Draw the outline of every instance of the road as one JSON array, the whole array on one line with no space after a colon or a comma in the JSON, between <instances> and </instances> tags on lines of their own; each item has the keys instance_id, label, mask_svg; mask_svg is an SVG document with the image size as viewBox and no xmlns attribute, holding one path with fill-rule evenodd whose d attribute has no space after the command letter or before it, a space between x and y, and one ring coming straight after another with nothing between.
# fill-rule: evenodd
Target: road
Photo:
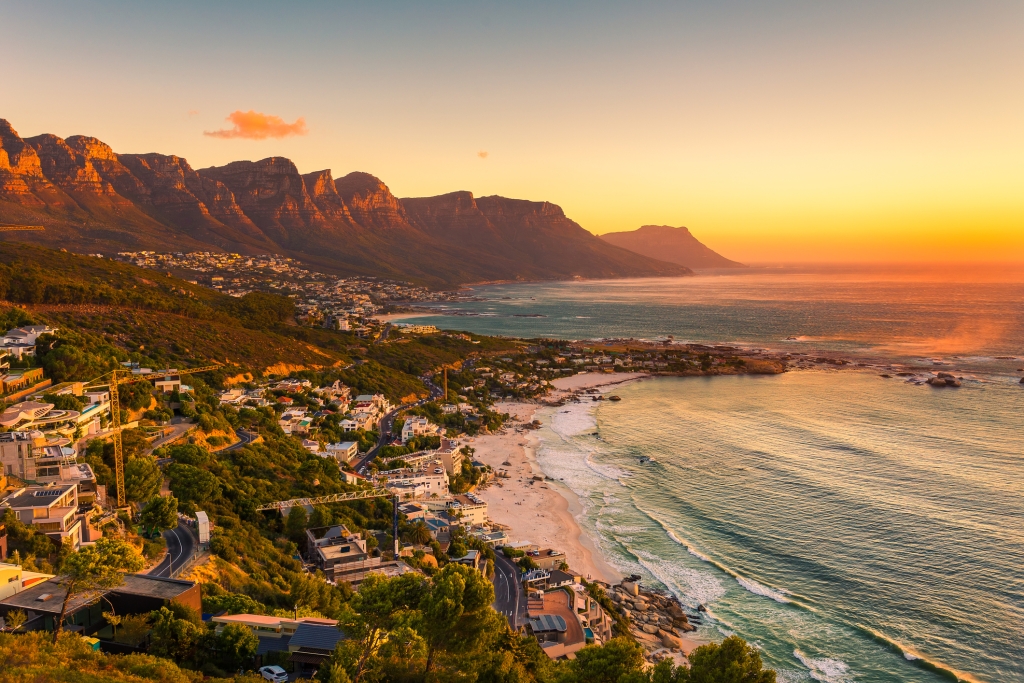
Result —
<instances>
[{"instance_id":1,"label":"road","mask_svg":"<svg viewBox=\"0 0 1024 683\"><path fill-rule=\"evenodd\" d=\"M155 439L149 446L149 453L162 446L172 442L180 438L190 430L197 426L193 422L187 421L183 418L174 418L169 426L171 430L170 434Z\"/></svg>"},{"instance_id":2,"label":"road","mask_svg":"<svg viewBox=\"0 0 1024 683\"><path fill-rule=\"evenodd\" d=\"M426 377L420 377L430 392L429 397L410 404L397 407L382 418L379 427L380 436L376 445L356 461L353 466L357 472L373 460L380 448L388 444L391 438L391 433L395 418L400 411L413 407L419 406L441 397L442 390Z\"/></svg>"},{"instance_id":3,"label":"road","mask_svg":"<svg viewBox=\"0 0 1024 683\"><path fill-rule=\"evenodd\" d=\"M258 438L259 434L243 429L235 429L235 434L239 437L240 441L228 446L219 452L228 452L236 450L252 443Z\"/></svg>"},{"instance_id":4,"label":"road","mask_svg":"<svg viewBox=\"0 0 1024 683\"><path fill-rule=\"evenodd\" d=\"M187 526L180 522L178 528L162 532L167 544L167 554L162 562L149 572L150 576L169 578L185 564L194 553L195 545L195 537Z\"/></svg>"},{"instance_id":5,"label":"road","mask_svg":"<svg viewBox=\"0 0 1024 683\"><path fill-rule=\"evenodd\" d=\"M518 577L519 573L517 567L501 553L495 553L495 572L493 580L495 593L494 609L504 615L508 620L513 630L517 629L522 620L521 606L525 604L522 598L522 590Z\"/></svg>"}]
</instances>

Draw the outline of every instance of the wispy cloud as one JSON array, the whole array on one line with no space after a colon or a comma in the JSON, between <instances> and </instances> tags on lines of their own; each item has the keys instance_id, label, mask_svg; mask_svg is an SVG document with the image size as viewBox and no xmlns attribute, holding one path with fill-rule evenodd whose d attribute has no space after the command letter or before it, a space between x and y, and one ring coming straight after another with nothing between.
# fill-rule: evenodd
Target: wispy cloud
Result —
<instances>
[{"instance_id":1,"label":"wispy cloud","mask_svg":"<svg viewBox=\"0 0 1024 683\"><path fill-rule=\"evenodd\" d=\"M480 151L479 150L478 155L481 159L485 159L487 158L489 153L486 151Z\"/></svg>"},{"instance_id":2,"label":"wispy cloud","mask_svg":"<svg viewBox=\"0 0 1024 683\"><path fill-rule=\"evenodd\" d=\"M304 118L299 118L292 123L287 123L280 117L257 112L253 110L246 112L239 110L230 114L226 120L233 124L233 128L213 131L205 131L203 135L220 138L240 138L261 140L269 138L282 138L294 135L305 135L308 131Z\"/></svg>"}]
</instances>

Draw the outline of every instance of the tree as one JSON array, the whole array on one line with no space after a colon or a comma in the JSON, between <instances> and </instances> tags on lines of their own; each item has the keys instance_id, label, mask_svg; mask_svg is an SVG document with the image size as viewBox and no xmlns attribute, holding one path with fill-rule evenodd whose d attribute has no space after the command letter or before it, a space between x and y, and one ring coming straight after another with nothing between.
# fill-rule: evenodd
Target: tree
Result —
<instances>
[{"instance_id":1,"label":"tree","mask_svg":"<svg viewBox=\"0 0 1024 683\"><path fill-rule=\"evenodd\" d=\"M203 465L210 460L210 454L208 450L200 446L192 444L180 444L169 447L166 451L167 456L172 458L174 462L187 465L198 466Z\"/></svg>"},{"instance_id":2,"label":"tree","mask_svg":"<svg viewBox=\"0 0 1024 683\"><path fill-rule=\"evenodd\" d=\"M408 538L410 542L419 545L425 545L429 544L432 538L429 528L422 520L418 520L408 531Z\"/></svg>"},{"instance_id":3,"label":"tree","mask_svg":"<svg viewBox=\"0 0 1024 683\"><path fill-rule=\"evenodd\" d=\"M167 472L170 478L170 489L181 503L200 503L210 500L219 489L220 485L216 477L208 471L189 465L174 463L167 468Z\"/></svg>"},{"instance_id":4,"label":"tree","mask_svg":"<svg viewBox=\"0 0 1024 683\"><path fill-rule=\"evenodd\" d=\"M154 621L151 638L150 652L155 655L168 658L178 662L194 662L200 645L205 634L204 629L193 621L177 617L172 610L167 607L163 607L159 610L150 614Z\"/></svg>"},{"instance_id":5,"label":"tree","mask_svg":"<svg viewBox=\"0 0 1024 683\"><path fill-rule=\"evenodd\" d=\"M259 644L258 638L248 627L241 624L227 624L215 640L216 649L222 662L227 670L237 670L250 662L255 655Z\"/></svg>"},{"instance_id":6,"label":"tree","mask_svg":"<svg viewBox=\"0 0 1024 683\"><path fill-rule=\"evenodd\" d=\"M122 616L120 623L121 629L119 637L119 641L131 646L136 647L144 641L150 629L149 619L149 615L145 614L131 615Z\"/></svg>"},{"instance_id":7,"label":"tree","mask_svg":"<svg viewBox=\"0 0 1024 683\"><path fill-rule=\"evenodd\" d=\"M113 588L123 583L123 572L137 572L143 568L145 561L134 546L119 538L103 537L95 545L83 547L67 556L61 567L61 572L56 581L63 585L65 593L59 617L54 630L53 640L55 644L61 634L69 603L76 596L84 594L96 600L102 592Z\"/></svg>"},{"instance_id":8,"label":"tree","mask_svg":"<svg viewBox=\"0 0 1024 683\"><path fill-rule=\"evenodd\" d=\"M487 612L499 616L489 608L494 599L493 585L477 571L466 566L452 563L447 565L433 577L430 587L421 604L423 614L420 629L427 646L427 652L424 676L429 676L439 652L445 651L456 652L472 649L483 632L482 625L487 620Z\"/></svg>"},{"instance_id":9,"label":"tree","mask_svg":"<svg viewBox=\"0 0 1024 683\"><path fill-rule=\"evenodd\" d=\"M289 594L293 600L296 607L303 606L331 618L336 617L341 611L344 605L352 596L353 592L350 584L343 582L336 586L326 582L322 573L318 572L314 575L298 574L292 582Z\"/></svg>"},{"instance_id":10,"label":"tree","mask_svg":"<svg viewBox=\"0 0 1024 683\"><path fill-rule=\"evenodd\" d=\"M348 638L339 644L328 665L324 667L320 680L326 683L345 680L339 672L344 671L346 677L354 683L358 683L371 671L380 666L379 651L392 635L408 624L417 616L416 610L426 590L426 584L418 574L406 574L389 579L377 574L369 574L361 584L359 592L353 595L348 607L342 614L339 625Z\"/></svg>"},{"instance_id":11,"label":"tree","mask_svg":"<svg viewBox=\"0 0 1024 683\"><path fill-rule=\"evenodd\" d=\"M128 501L141 501L149 499L159 491L162 480L162 475L153 458L147 455L126 461L124 468L125 496Z\"/></svg>"},{"instance_id":12,"label":"tree","mask_svg":"<svg viewBox=\"0 0 1024 683\"><path fill-rule=\"evenodd\" d=\"M178 501L173 495L165 497L153 497L146 505L141 514L142 523L148 528L158 532L169 529L176 528L178 524Z\"/></svg>"},{"instance_id":13,"label":"tree","mask_svg":"<svg viewBox=\"0 0 1024 683\"><path fill-rule=\"evenodd\" d=\"M305 533L307 526L307 515L305 509L299 505L293 505L289 510L285 524L285 529L288 536L291 540L297 543L301 542L305 537Z\"/></svg>"},{"instance_id":14,"label":"tree","mask_svg":"<svg viewBox=\"0 0 1024 683\"><path fill-rule=\"evenodd\" d=\"M568 667L571 681L594 683L624 683L634 680L644 670L644 650L636 641L623 637L617 637L600 647L586 647L576 653L576 659L572 661Z\"/></svg>"},{"instance_id":15,"label":"tree","mask_svg":"<svg viewBox=\"0 0 1024 683\"><path fill-rule=\"evenodd\" d=\"M713 643L699 647L692 651L688 658L691 664L690 669L680 680L690 683L776 683L776 674L775 670L764 669L760 655L756 649L737 636L730 636L720 644Z\"/></svg>"},{"instance_id":16,"label":"tree","mask_svg":"<svg viewBox=\"0 0 1024 683\"><path fill-rule=\"evenodd\" d=\"M25 624L27 620L27 615L22 609L16 609L7 613L4 619L6 627L12 632L15 632Z\"/></svg>"}]
</instances>

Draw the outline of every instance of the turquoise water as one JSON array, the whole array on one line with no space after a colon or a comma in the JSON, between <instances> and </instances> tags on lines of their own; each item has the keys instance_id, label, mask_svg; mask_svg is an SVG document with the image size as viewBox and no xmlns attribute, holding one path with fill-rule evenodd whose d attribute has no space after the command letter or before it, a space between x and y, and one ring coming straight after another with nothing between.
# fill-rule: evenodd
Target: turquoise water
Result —
<instances>
[{"instance_id":1,"label":"turquoise water","mask_svg":"<svg viewBox=\"0 0 1024 683\"><path fill-rule=\"evenodd\" d=\"M580 522L615 567L672 591L689 605L706 604L714 617L700 629L709 639L736 633L757 644L783 681L814 680L836 683L962 680L1024 681L1024 390L1024 280L1020 272L954 271L757 272L674 279L501 285L474 289L478 301L447 304L450 315L419 318L444 328L513 336L582 339L621 337L738 344L812 356L819 353L851 357L867 366L853 371L800 370L769 377L661 378L615 387L623 401L542 409L539 460L545 472L573 490L584 504ZM895 376L890 367L919 373L948 370L965 376L962 388L939 390ZM652 456L656 462L640 466L639 456Z\"/></svg>"},{"instance_id":2,"label":"turquoise water","mask_svg":"<svg viewBox=\"0 0 1024 683\"><path fill-rule=\"evenodd\" d=\"M545 409L539 458L544 471L575 491L585 506L580 521L613 565L625 573L640 573L649 584L666 587L689 605L706 604L715 619L700 629L709 639L735 633L759 645L783 680L856 681L940 681L954 671L964 680L1024 681L1024 432L1024 390L1005 383L972 383L957 391L936 390L862 372L800 371L772 377L658 378L615 388L623 401ZM638 456L652 456L656 462L640 465Z\"/></svg>"}]
</instances>

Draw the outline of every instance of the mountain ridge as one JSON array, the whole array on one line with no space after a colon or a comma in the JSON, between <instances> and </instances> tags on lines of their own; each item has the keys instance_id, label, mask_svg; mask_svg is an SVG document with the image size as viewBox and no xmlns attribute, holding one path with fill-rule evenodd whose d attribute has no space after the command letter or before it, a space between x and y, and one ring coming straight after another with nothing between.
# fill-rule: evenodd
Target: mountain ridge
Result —
<instances>
[{"instance_id":1,"label":"mountain ridge","mask_svg":"<svg viewBox=\"0 0 1024 683\"><path fill-rule=\"evenodd\" d=\"M635 230L607 233L598 236L609 243L652 258L656 258L681 265L691 269L722 268L746 268L744 264L725 258L702 243L685 227L645 225Z\"/></svg>"},{"instance_id":2,"label":"mountain ridge","mask_svg":"<svg viewBox=\"0 0 1024 683\"><path fill-rule=\"evenodd\" d=\"M157 153L121 154L96 138L78 135L62 139L50 133L22 139L7 120L0 119L0 222L44 224L46 232L2 233L1 238L84 252L217 250L250 254L281 253L328 272L409 280L438 287L477 282L691 275L686 267L634 253L603 241L574 222L555 204L494 196L478 198L466 190L433 197L398 199L381 179L358 170L335 179L329 168L302 174L292 161L282 156L195 169L182 157Z\"/></svg>"}]
</instances>

